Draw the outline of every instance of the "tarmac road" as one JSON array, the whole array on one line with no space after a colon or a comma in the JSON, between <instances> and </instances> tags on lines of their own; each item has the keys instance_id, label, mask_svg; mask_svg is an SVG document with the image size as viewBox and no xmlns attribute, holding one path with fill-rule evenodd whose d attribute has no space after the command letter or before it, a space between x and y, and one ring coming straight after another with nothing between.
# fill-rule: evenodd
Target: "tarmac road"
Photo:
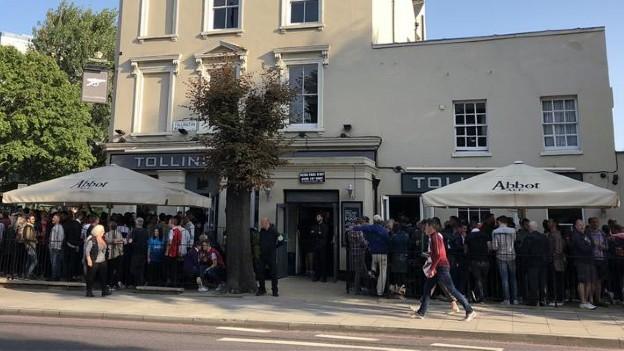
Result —
<instances>
[{"instance_id":1,"label":"tarmac road","mask_svg":"<svg viewBox=\"0 0 624 351\"><path fill-rule=\"evenodd\" d=\"M580 348L527 344L509 344L484 340L463 340L450 337L443 339L439 338L399 335L316 332L312 330L308 331L294 331L198 326L183 324L174 324L104 320L97 320L0 315L0 350L134 350L138 351L147 350L274 350L278 351L295 350L362 350L385 351L446 351L469 350L480 351L561 350L572 351L589 350L585 348Z\"/></svg>"}]
</instances>

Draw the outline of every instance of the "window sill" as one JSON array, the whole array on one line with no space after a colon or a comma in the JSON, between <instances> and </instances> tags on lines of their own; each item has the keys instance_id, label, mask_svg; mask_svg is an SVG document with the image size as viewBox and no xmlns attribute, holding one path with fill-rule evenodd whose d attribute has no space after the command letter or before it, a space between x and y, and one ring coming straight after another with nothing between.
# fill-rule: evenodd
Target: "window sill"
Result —
<instances>
[{"instance_id":1,"label":"window sill","mask_svg":"<svg viewBox=\"0 0 624 351\"><path fill-rule=\"evenodd\" d=\"M326 130L324 128L316 127L309 127L301 126L303 127L290 126L286 126L282 131L286 133L308 132L313 133L322 133Z\"/></svg>"},{"instance_id":2,"label":"window sill","mask_svg":"<svg viewBox=\"0 0 624 351\"><path fill-rule=\"evenodd\" d=\"M279 30L282 34L288 31L295 30L315 29L321 32L324 28L324 24L320 23L305 23L303 24L296 24L281 26L280 25Z\"/></svg>"},{"instance_id":3,"label":"window sill","mask_svg":"<svg viewBox=\"0 0 624 351\"><path fill-rule=\"evenodd\" d=\"M227 35L236 34L237 36L241 36L244 32L244 30L239 28L235 28L233 29L221 29L204 31L200 33L201 37L205 39L205 38L210 36Z\"/></svg>"},{"instance_id":4,"label":"window sill","mask_svg":"<svg viewBox=\"0 0 624 351\"><path fill-rule=\"evenodd\" d=\"M553 156L572 155L583 155L583 150L573 149L568 150L564 149L559 149L561 150L546 150L540 153L541 156Z\"/></svg>"},{"instance_id":5,"label":"window sill","mask_svg":"<svg viewBox=\"0 0 624 351\"><path fill-rule=\"evenodd\" d=\"M152 133L131 133L130 136L133 137L154 137L169 136L173 136L173 133L171 132L154 132Z\"/></svg>"},{"instance_id":6,"label":"window sill","mask_svg":"<svg viewBox=\"0 0 624 351\"><path fill-rule=\"evenodd\" d=\"M166 34L168 35L148 36L140 36L136 39L141 43L145 41L166 40L177 41L178 39L178 35L176 34Z\"/></svg>"},{"instance_id":7,"label":"window sill","mask_svg":"<svg viewBox=\"0 0 624 351\"><path fill-rule=\"evenodd\" d=\"M452 157L454 158L471 157L491 157L492 153L488 151L456 151L452 153Z\"/></svg>"}]
</instances>

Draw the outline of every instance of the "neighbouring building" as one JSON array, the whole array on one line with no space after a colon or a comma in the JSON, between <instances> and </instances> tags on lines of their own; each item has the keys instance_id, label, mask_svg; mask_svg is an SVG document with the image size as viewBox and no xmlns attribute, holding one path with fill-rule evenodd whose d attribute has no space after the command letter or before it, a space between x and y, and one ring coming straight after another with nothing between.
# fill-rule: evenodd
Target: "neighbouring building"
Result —
<instances>
[{"instance_id":1,"label":"neighbouring building","mask_svg":"<svg viewBox=\"0 0 624 351\"><path fill-rule=\"evenodd\" d=\"M6 32L0 32L0 46L10 46L15 47L19 51L25 54L30 47L32 43L32 36L28 35L23 35Z\"/></svg>"},{"instance_id":2,"label":"neighbouring building","mask_svg":"<svg viewBox=\"0 0 624 351\"><path fill-rule=\"evenodd\" d=\"M159 0L122 1L111 142L106 146L110 161L211 196L214 204L208 218L213 229L224 225L224 194L218 191L219 181L203 174L202 147L195 140L196 133L209 133L209 129L197 125L186 105L186 83L194 77L210 75L210 69L231 62L242 72L256 72L265 67L281 66L285 80L300 91L291 106L291 117L284 133L293 140L296 150L288 159L290 164L275 171L273 189L262 189L254 194L254 226L259 217L268 216L287 235L288 243L279 267L291 274L301 273L303 261L301 233L305 233L317 212L326 215L335 235L334 270L345 270L344 228L352 217L380 213L386 218L431 216L434 210L423 208L420 193L519 160L604 187L615 188L618 166L614 145L612 113L613 100L608 73L604 27L434 40L426 39L424 1L400 0ZM555 216L565 223L578 216L621 217L621 210L528 210L528 216L536 221ZM487 213L515 215L506 209L437 209L434 214L443 218L453 215L478 221Z\"/></svg>"}]
</instances>

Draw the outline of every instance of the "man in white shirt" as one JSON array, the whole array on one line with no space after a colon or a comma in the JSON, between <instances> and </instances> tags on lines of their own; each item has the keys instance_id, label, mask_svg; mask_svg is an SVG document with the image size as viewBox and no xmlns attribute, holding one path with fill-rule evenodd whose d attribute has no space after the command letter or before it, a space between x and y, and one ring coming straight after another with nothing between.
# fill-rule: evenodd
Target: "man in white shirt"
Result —
<instances>
[{"instance_id":1,"label":"man in white shirt","mask_svg":"<svg viewBox=\"0 0 624 351\"><path fill-rule=\"evenodd\" d=\"M65 237L64 229L60 222L60 218L59 214L54 214L52 218L52 222L53 226L51 230L50 237L49 249L50 253L51 273L52 280L56 281L60 280L61 276L61 272L63 252L63 244Z\"/></svg>"}]
</instances>

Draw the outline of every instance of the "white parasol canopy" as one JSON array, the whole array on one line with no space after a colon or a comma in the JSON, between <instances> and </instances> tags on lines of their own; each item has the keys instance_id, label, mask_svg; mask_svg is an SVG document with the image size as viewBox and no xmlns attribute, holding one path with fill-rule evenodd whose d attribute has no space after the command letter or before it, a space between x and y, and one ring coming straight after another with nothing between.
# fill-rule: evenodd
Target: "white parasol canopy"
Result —
<instances>
[{"instance_id":1,"label":"white parasol canopy","mask_svg":"<svg viewBox=\"0 0 624 351\"><path fill-rule=\"evenodd\" d=\"M548 171L526 165L520 160L511 165L493 170L447 186L427 192L422 197L424 205L430 207L449 207L456 208L465 207L510 208L608 208L619 207L619 198L616 192Z\"/></svg>"},{"instance_id":2,"label":"white parasol canopy","mask_svg":"<svg viewBox=\"0 0 624 351\"><path fill-rule=\"evenodd\" d=\"M73 204L126 205L135 205L184 206L206 208L211 208L211 199L181 188L174 185L116 165L109 165L47 181L4 193L2 197L2 203Z\"/></svg>"}]
</instances>

